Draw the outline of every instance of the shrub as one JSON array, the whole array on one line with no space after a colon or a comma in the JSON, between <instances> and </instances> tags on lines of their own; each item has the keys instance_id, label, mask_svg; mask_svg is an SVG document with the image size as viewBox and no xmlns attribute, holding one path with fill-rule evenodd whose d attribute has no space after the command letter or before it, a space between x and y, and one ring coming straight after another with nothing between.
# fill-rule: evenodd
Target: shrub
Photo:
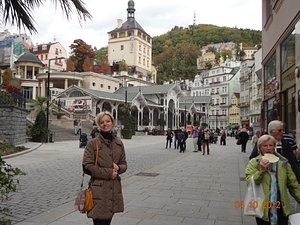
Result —
<instances>
[{"instance_id":1,"label":"shrub","mask_svg":"<svg viewBox=\"0 0 300 225\"><path fill-rule=\"evenodd\" d=\"M9 106L14 104L12 98L11 94L5 91L0 91L0 105L2 105L3 107L3 105L7 106L7 105Z\"/></svg>"},{"instance_id":2,"label":"shrub","mask_svg":"<svg viewBox=\"0 0 300 225\"><path fill-rule=\"evenodd\" d=\"M0 158L0 198L1 202L7 199L8 199L8 194L11 192L16 192L16 186L19 182L19 180L18 179L14 179L14 176L19 175L26 175L23 171L18 168L14 168L10 165L3 161L1 157ZM3 215L0 219L0 224L6 225L10 225L11 224L10 220L3 217L6 215L10 216L10 209L6 207L1 207L0 205L0 213Z\"/></svg>"},{"instance_id":3,"label":"shrub","mask_svg":"<svg viewBox=\"0 0 300 225\"><path fill-rule=\"evenodd\" d=\"M31 130L32 140L34 142L46 142L48 133L46 126L46 116L44 111L40 111L37 116L34 124Z\"/></svg>"}]
</instances>

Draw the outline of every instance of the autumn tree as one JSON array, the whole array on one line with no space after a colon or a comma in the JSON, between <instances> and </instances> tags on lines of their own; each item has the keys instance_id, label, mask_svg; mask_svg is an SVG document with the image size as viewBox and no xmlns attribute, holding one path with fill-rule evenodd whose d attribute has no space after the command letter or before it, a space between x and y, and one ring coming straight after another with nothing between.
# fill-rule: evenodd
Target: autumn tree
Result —
<instances>
[{"instance_id":1,"label":"autumn tree","mask_svg":"<svg viewBox=\"0 0 300 225\"><path fill-rule=\"evenodd\" d=\"M11 83L12 77L12 70L9 68L5 70L3 74L3 85L5 86Z\"/></svg>"},{"instance_id":2,"label":"autumn tree","mask_svg":"<svg viewBox=\"0 0 300 225\"><path fill-rule=\"evenodd\" d=\"M66 70L69 71L74 72L75 70L75 64L73 60L71 59L73 58L69 58L67 59L66 68L67 66Z\"/></svg>"},{"instance_id":3,"label":"autumn tree","mask_svg":"<svg viewBox=\"0 0 300 225\"><path fill-rule=\"evenodd\" d=\"M82 72L84 71L83 67L84 61L87 57L88 58L92 61L93 61L96 55L96 52L92 49L91 45L86 44L83 40L79 39L76 39L70 46L71 50L72 50L70 58L74 63L76 72Z\"/></svg>"},{"instance_id":4,"label":"autumn tree","mask_svg":"<svg viewBox=\"0 0 300 225\"><path fill-rule=\"evenodd\" d=\"M84 61L83 66L83 70L84 72L88 72L91 71L92 66L91 62L89 58L85 58Z\"/></svg>"}]
</instances>

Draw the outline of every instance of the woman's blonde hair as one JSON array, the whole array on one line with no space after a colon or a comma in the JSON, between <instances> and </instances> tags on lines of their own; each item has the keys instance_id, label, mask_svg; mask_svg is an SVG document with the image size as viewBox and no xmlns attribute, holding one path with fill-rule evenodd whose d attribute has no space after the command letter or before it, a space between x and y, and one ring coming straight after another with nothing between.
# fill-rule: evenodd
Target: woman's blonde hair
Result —
<instances>
[{"instance_id":1,"label":"woman's blonde hair","mask_svg":"<svg viewBox=\"0 0 300 225\"><path fill-rule=\"evenodd\" d=\"M115 127L115 121L113 115L108 111L104 111L100 113L96 116L95 121L98 127L100 127L100 121L105 115L109 116L112 121L112 122Z\"/></svg>"},{"instance_id":2,"label":"woman's blonde hair","mask_svg":"<svg viewBox=\"0 0 300 225\"><path fill-rule=\"evenodd\" d=\"M260 149L261 145L265 142L271 140L273 143L275 148L277 142L275 138L273 136L266 134L267 135L262 135L262 136L258 138L257 145L258 151L261 152Z\"/></svg>"}]
</instances>

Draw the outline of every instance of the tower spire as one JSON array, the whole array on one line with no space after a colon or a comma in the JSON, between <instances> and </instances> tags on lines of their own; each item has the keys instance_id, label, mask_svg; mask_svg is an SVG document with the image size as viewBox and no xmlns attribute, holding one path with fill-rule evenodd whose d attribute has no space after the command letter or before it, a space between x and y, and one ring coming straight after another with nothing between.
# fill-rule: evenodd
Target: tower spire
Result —
<instances>
[{"instance_id":1,"label":"tower spire","mask_svg":"<svg viewBox=\"0 0 300 225\"><path fill-rule=\"evenodd\" d=\"M194 27L196 24L196 14L194 10L194 12L193 25Z\"/></svg>"},{"instance_id":2,"label":"tower spire","mask_svg":"<svg viewBox=\"0 0 300 225\"><path fill-rule=\"evenodd\" d=\"M128 2L127 15L127 19L132 18L134 19L134 14L135 10L134 5L134 1L133 0L129 0Z\"/></svg>"}]
</instances>

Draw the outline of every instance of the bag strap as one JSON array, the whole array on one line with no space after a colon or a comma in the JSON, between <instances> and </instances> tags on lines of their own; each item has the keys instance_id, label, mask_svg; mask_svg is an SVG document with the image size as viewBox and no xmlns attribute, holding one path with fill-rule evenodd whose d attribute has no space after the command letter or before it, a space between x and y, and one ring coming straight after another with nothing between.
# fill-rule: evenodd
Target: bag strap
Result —
<instances>
[{"instance_id":1,"label":"bag strap","mask_svg":"<svg viewBox=\"0 0 300 225\"><path fill-rule=\"evenodd\" d=\"M97 138L96 141L96 151L95 164L94 165L96 166L98 161L99 149L99 144ZM81 189L82 191L84 180L84 171L82 175Z\"/></svg>"}]
</instances>

